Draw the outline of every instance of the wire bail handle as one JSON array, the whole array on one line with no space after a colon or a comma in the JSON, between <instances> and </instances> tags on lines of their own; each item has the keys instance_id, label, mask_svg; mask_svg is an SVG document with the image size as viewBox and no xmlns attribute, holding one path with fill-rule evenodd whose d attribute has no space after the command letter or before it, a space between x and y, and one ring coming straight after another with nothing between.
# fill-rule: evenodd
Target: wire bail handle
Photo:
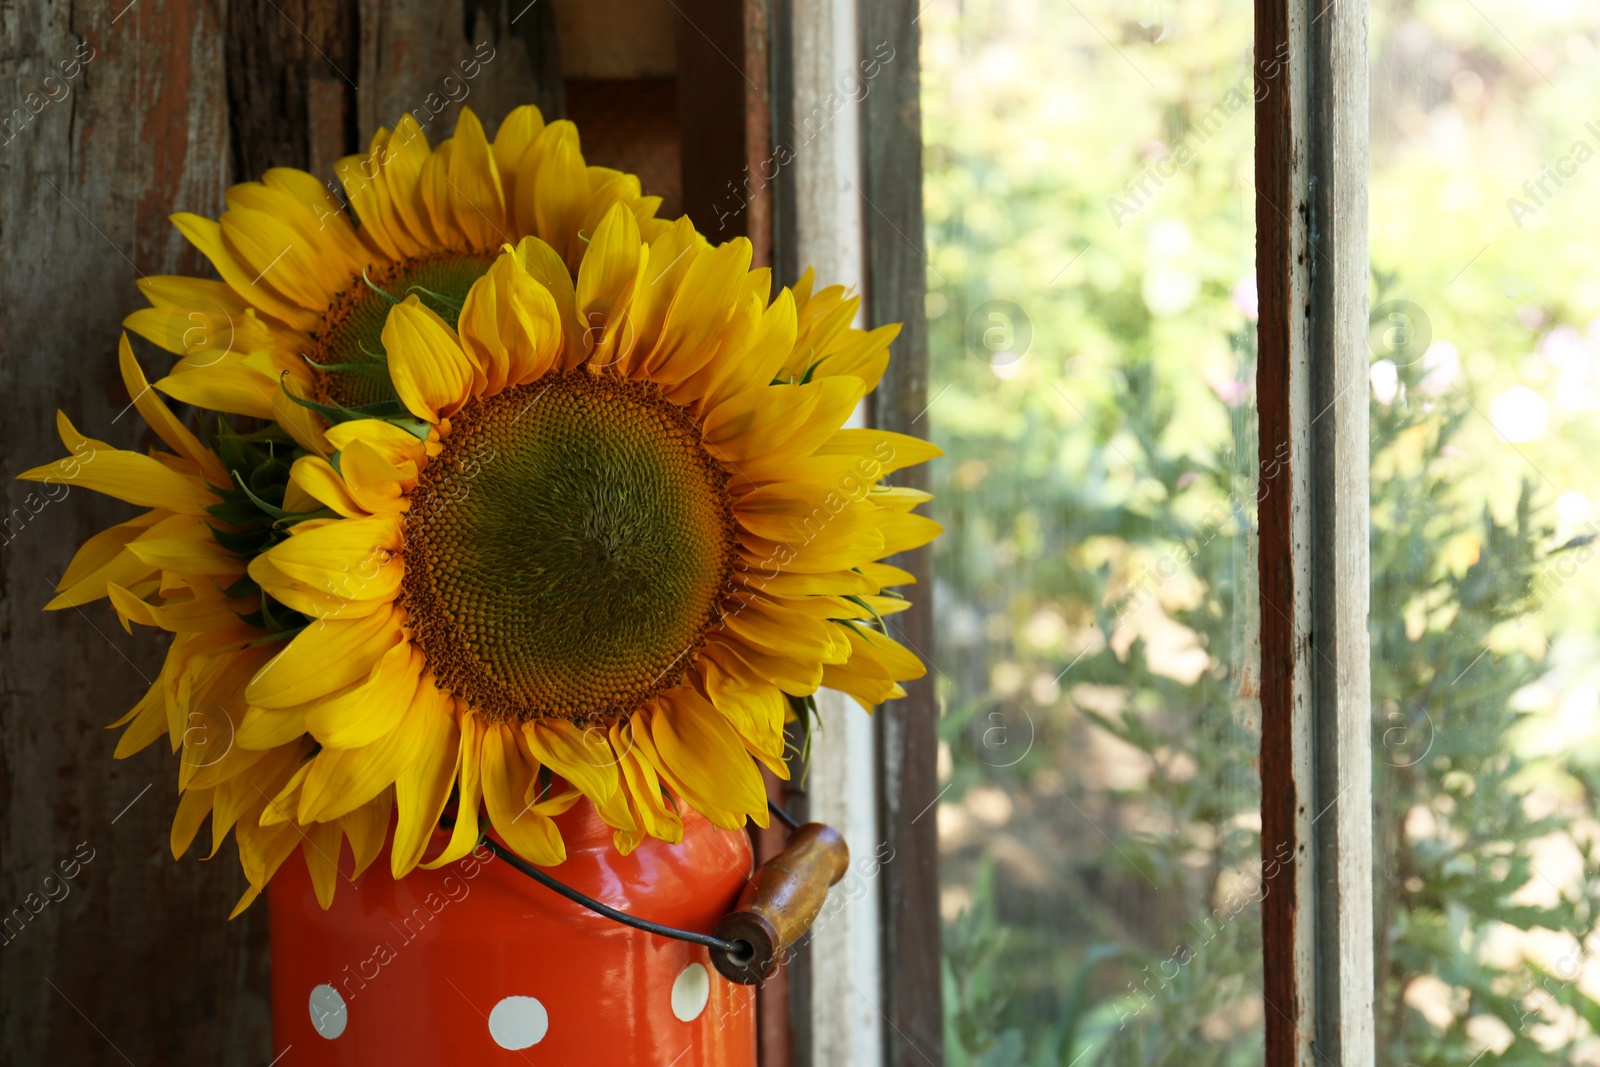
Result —
<instances>
[{"instance_id":1,"label":"wire bail handle","mask_svg":"<svg viewBox=\"0 0 1600 1067\"><path fill-rule=\"evenodd\" d=\"M849 848L837 830L819 823L798 824L784 809L769 800L769 807L792 831L785 848L754 871L733 912L723 917L711 935L652 922L615 909L571 887L518 856L485 833L480 842L508 865L567 899L595 913L629 927L708 948L714 966L728 981L751 986L775 974L783 956L807 934L820 911L829 888L842 878L849 865ZM454 818L446 814L439 820L442 829L454 828Z\"/></svg>"}]
</instances>

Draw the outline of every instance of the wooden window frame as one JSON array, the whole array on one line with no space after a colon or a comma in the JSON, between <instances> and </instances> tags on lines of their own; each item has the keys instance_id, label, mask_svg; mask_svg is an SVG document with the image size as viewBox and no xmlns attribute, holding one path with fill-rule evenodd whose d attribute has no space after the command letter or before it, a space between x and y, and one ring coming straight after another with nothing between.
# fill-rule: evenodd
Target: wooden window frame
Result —
<instances>
[{"instance_id":1,"label":"wooden window frame","mask_svg":"<svg viewBox=\"0 0 1600 1067\"><path fill-rule=\"evenodd\" d=\"M1255 12L1257 274L1260 300L1257 381L1260 439L1259 504L1262 695L1261 737L1265 1061L1271 1067L1374 1063L1370 661L1367 621L1370 601L1369 518L1367 168L1367 5L1365 0L1257 0Z\"/></svg>"},{"instance_id":2,"label":"wooden window frame","mask_svg":"<svg viewBox=\"0 0 1600 1067\"><path fill-rule=\"evenodd\" d=\"M912 0L773 0L767 14L772 43L773 102L772 159L778 161L772 219L777 279L791 283L808 264L817 268L819 284L850 284L865 297L858 325L903 324L885 379L860 419L886 429L913 434L926 404L928 367L923 236L918 4ZM936 820L938 711L931 672L867 721L850 699L824 691L818 704L829 729L814 738L806 804L808 817L839 827L852 847L851 884L835 889L843 906L831 907L790 977L795 1064L836 1067L923 1066L944 1062ZM913 608L892 618L892 633L927 662L932 658L931 550L923 547L893 560L918 578ZM925 472L915 469L895 473L895 484L924 488Z\"/></svg>"}]
</instances>

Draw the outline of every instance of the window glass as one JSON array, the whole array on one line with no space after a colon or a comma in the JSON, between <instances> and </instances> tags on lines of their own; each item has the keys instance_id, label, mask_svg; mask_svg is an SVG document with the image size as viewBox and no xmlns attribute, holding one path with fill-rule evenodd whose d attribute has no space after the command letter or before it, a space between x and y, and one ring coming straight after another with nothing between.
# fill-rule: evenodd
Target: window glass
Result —
<instances>
[{"instance_id":1,"label":"window glass","mask_svg":"<svg viewBox=\"0 0 1600 1067\"><path fill-rule=\"evenodd\" d=\"M1257 592L1253 539L1255 496L1252 10L1243 0L932 0L922 12L928 274L932 356L930 403L917 425L942 447L933 513L947 527L935 550L941 791L934 810L941 846L948 1060L953 1064L1249 1065L1262 1060Z\"/></svg>"},{"instance_id":2,"label":"window glass","mask_svg":"<svg viewBox=\"0 0 1600 1067\"><path fill-rule=\"evenodd\" d=\"M1596 801L1600 772L1600 587L1596 415L1600 397L1600 158L1600 4L1501 0L1374 0L1371 9L1372 500L1376 1030L1380 1065L1600 1064L1600 961L1596 961Z\"/></svg>"}]
</instances>

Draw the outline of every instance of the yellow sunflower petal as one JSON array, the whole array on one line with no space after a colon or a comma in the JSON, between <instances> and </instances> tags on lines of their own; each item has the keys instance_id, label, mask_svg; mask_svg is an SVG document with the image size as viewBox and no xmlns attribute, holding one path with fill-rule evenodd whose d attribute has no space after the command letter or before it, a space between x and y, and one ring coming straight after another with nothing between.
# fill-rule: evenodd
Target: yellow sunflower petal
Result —
<instances>
[{"instance_id":1,"label":"yellow sunflower petal","mask_svg":"<svg viewBox=\"0 0 1600 1067\"><path fill-rule=\"evenodd\" d=\"M416 716L418 755L402 768L395 781L397 818L391 855L391 872L396 879L402 877L419 863L448 800L461 764L461 738L455 719L453 700L439 691L429 678L424 677L413 700L412 715Z\"/></svg>"},{"instance_id":2,"label":"yellow sunflower petal","mask_svg":"<svg viewBox=\"0 0 1600 1067\"><path fill-rule=\"evenodd\" d=\"M119 739L114 752L114 758L123 759L140 751L168 732L165 684L158 678L129 712L110 726L115 727L126 724L127 728Z\"/></svg>"},{"instance_id":3,"label":"yellow sunflower petal","mask_svg":"<svg viewBox=\"0 0 1600 1067\"><path fill-rule=\"evenodd\" d=\"M482 252L489 252L511 239L507 230L506 205L495 156L486 138L481 123L469 108L463 107L460 112L448 159L446 173L449 189L449 203L457 229L462 233L470 247Z\"/></svg>"},{"instance_id":4,"label":"yellow sunflower petal","mask_svg":"<svg viewBox=\"0 0 1600 1067\"><path fill-rule=\"evenodd\" d=\"M432 860L418 864L424 869L435 869L462 858L477 844L479 836L479 816L482 793L481 778L483 735L488 725L477 714L464 714L458 719L460 736L459 786L454 828L446 848Z\"/></svg>"},{"instance_id":5,"label":"yellow sunflower petal","mask_svg":"<svg viewBox=\"0 0 1600 1067\"><path fill-rule=\"evenodd\" d=\"M438 248L444 243L435 229L423 196L423 170L431 154L426 136L414 116L407 113L397 122L393 132L385 135L381 145L374 139L373 155L377 157L374 179L380 202L385 203L390 211L393 231L403 235L403 240L420 251Z\"/></svg>"},{"instance_id":6,"label":"yellow sunflower petal","mask_svg":"<svg viewBox=\"0 0 1600 1067\"><path fill-rule=\"evenodd\" d=\"M754 252L749 240L738 238L723 245L708 249L693 257L672 299L654 349L642 364L642 369L652 377L660 376L672 381L682 381L698 370L718 352L718 346L709 342L721 330L734 310L743 305L739 295Z\"/></svg>"},{"instance_id":7,"label":"yellow sunflower petal","mask_svg":"<svg viewBox=\"0 0 1600 1067\"><path fill-rule=\"evenodd\" d=\"M922 546L934 540L942 530L941 524L920 515L898 512L889 512L878 520L884 536L884 546L882 554L886 556Z\"/></svg>"},{"instance_id":8,"label":"yellow sunflower petal","mask_svg":"<svg viewBox=\"0 0 1600 1067\"><path fill-rule=\"evenodd\" d=\"M542 113L535 105L523 105L514 109L501 121L493 143L493 151L504 195L504 202L510 209L516 202L516 191L524 156L545 125Z\"/></svg>"},{"instance_id":9,"label":"yellow sunflower petal","mask_svg":"<svg viewBox=\"0 0 1600 1067\"><path fill-rule=\"evenodd\" d=\"M159 520L161 513L153 511L94 535L81 546L57 586L57 595L45 605L46 610L59 610L66 607L77 607L107 595L107 585L112 582L128 588L153 575L157 569L124 550L127 545Z\"/></svg>"},{"instance_id":10,"label":"yellow sunflower petal","mask_svg":"<svg viewBox=\"0 0 1600 1067\"><path fill-rule=\"evenodd\" d=\"M335 449L342 450L359 441L370 445L399 469L415 468L424 461L426 454L425 445L409 432L391 423L374 419L364 419L344 422L327 430L327 440Z\"/></svg>"},{"instance_id":11,"label":"yellow sunflower petal","mask_svg":"<svg viewBox=\"0 0 1600 1067\"><path fill-rule=\"evenodd\" d=\"M187 790L181 795L169 836L170 849L174 859L180 859L188 850L200 827L212 810L213 789Z\"/></svg>"},{"instance_id":12,"label":"yellow sunflower petal","mask_svg":"<svg viewBox=\"0 0 1600 1067\"><path fill-rule=\"evenodd\" d=\"M57 423L60 435L71 456L16 475L21 480L80 486L136 505L195 515L203 514L206 507L219 502L199 475L188 476L172 469L153 457L114 449L105 443L81 436L64 413L58 412Z\"/></svg>"},{"instance_id":13,"label":"yellow sunflower petal","mask_svg":"<svg viewBox=\"0 0 1600 1067\"><path fill-rule=\"evenodd\" d=\"M370 745L399 727L413 701L424 664L422 653L403 641L388 650L374 666L368 679L337 695L323 698L306 712L307 731L326 748L351 749Z\"/></svg>"},{"instance_id":14,"label":"yellow sunflower petal","mask_svg":"<svg viewBox=\"0 0 1600 1067\"><path fill-rule=\"evenodd\" d=\"M627 314L634 291L641 283L648 264L648 247L642 244L636 220L625 206L618 204L611 208L592 237L588 251L583 258L576 285L576 311L584 330L585 349L592 361L601 366L611 365L631 350L635 330Z\"/></svg>"},{"instance_id":15,"label":"yellow sunflower petal","mask_svg":"<svg viewBox=\"0 0 1600 1067\"><path fill-rule=\"evenodd\" d=\"M269 593L279 589L292 594L291 583L349 601L392 600L404 571L397 553L402 541L398 524L388 516L363 519L342 519L323 524L306 522L291 529L292 536L251 561L249 574Z\"/></svg>"},{"instance_id":16,"label":"yellow sunflower petal","mask_svg":"<svg viewBox=\"0 0 1600 1067\"><path fill-rule=\"evenodd\" d=\"M302 851L319 905L325 910L331 906L341 873L338 866L344 838L343 830L336 822L309 826L302 829Z\"/></svg>"},{"instance_id":17,"label":"yellow sunflower petal","mask_svg":"<svg viewBox=\"0 0 1600 1067\"><path fill-rule=\"evenodd\" d=\"M402 576L398 566L386 566L378 577L388 579L387 584L371 581L340 583L338 576L316 586L295 579L279 570L267 554L252 559L246 572L262 589L293 610L323 621L341 618L356 618L382 610L392 601ZM345 595L352 591L366 596ZM341 586L341 591L333 591L333 586Z\"/></svg>"},{"instance_id":18,"label":"yellow sunflower petal","mask_svg":"<svg viewBox=\"0 0 1600 1067\"><path fill-rule=\"evenodd\" d=\"M413 294L391 310L381 335L395 388L402 402L414 415L434 423L453 413L470 398L470 389L475 376L482 373L462 347L454 330Z\"/></svg>"},{"instance_id":19,"label":"yellow sunflower petal","mask_svg":"<svg viewBox=\"0 0 1600 1067\"><path fill-rule=\"evenodd\" d=\"M531 199L533 226L532 231L561 254L569 270L576 273L581 263L585 245L579 232L589 195L589 180L578 144L576 129L570 122L558 121L547 126L539 135L530 149L536 168L530 189L519 186L519 219L528 218L526 206Z\"/></svg>"},{"instance_id":20,"label":"yellow sunflower petal","mask_svg":"<svg viewBox=\"0 0 1600 1067\"><path fill-rule=\"evenodd\" d=\"M220 222L189 213L177 213L170 217L180 232L212 263L229 287L250 305L279 320L294 329L308 331L316 328L319 313L282 294L272 287L261 283L260 274L247 268L227 245Z\"/></svg>"},{"instance_id":21,"label":"yellow sunflower petal","mask_svg":"<svg viewBox=\"0 0 1600 1067\"><path fill-rule=\"evenodd\" d=\"M632 721L619 721L610 728L611 744L618 757L618 765L623 774L626 790L644 831L651 836L673 843L681 841L683 833L682 819L666 801L659 778L652 764L637 747Z\"/></svg>"},{"instance_id":22,"label":"yellow sunflower petal","mask_svg":"<svg viewBox=\"0 0 1600 1067\"><path fill-rule=\"evenodd\" d=\"M402 613L386 606L365 617L324 621L302 630L251 678L245 694L250 704L273 709L290 708L330 694L369 677L381 659L402 641Z\"/></svg>"},{"instance_id":23,"label":"yellow sunflower petal","mask_svg":"<svg viewBox=\"0 0 1600 1067\"><path fill-rule=\"evenodd\" d=\"M760 826L767 825L766 793L760 774L729 721L692 690L680 689L664 696L651 717L650 734L660 761L657 769L695 808L723 808L751 818Z\"/></svg>"},{"instance_id":24,"label":"yellow sunflower petal","mask_svg":"<svg viewBox=\"0 0 1600 1067\"><path fill-rule=\"evenodd\" d=\"M603 803L611 798L619 785L615 758L604 730L597 728L584 729L572 723L558 719L540 719L524 724L523 728L529 747L536 758L597 803Z\"/></svg>"},{"instance_id":25,"label":"yellow sunflower petal","mask_svg":"<svg viewBox=\"0 0 1600 1067\"><path fill-rule=\"evenodd\" d=\"M276 748L297 739L306 732L306 709L303 704L283 709L252 706L247 709L238 729L236 740L241 747L248 749L267 750Z\"/></svg>"},{"instance_id":26,"label":"yellow sunflower petal","mask_svg":"<svg viewBox=\"0 0 1600 1067\"><path fill-rule=\"evenodd\" d=\"M485 276L469 290L460 318L460 341L476 363L484 369L486 380L482 395L492 396L505 388L533 381L557 365L564 339L559 309L552 294L529 274L519 254L509 251L496 259Z\"/></svg>"},{"instance_id":27,"label":"yellow sunflower petal","mask_svg":"<svg viewBox=\"0 0 1600 1067\"><path fill-rule=\"evenodd\" d=\"M482 744L482 787L485 804L495 830L511 849L528 861L541 866L554 866L567 858L564 845L552 821L546 816L533 811L524 799L532 783L537 768L524 757L522 747L515 738L513 726L497 722L487 727Z\"/></svg>"},{"instance_id":28,"label":"yellow sunflower petal","mask_svg":"<svg viewBox=\"0 0 1600 1067\"><path fill-rule=\"evenodd\" d=\"M435 737L428 719L432 708L414 699L415 683L413 678L410 685L391 689L391 696L411 688L413 696L394 696L401 709L394 724L371 743L349 748L323 748L314 758L298 799L297 817L301 823L341 819L389 789L406 769L426 757L425 746Z\"/></svg>"},{"instance_id":29,"label":"yellow sunflower petal","mask_svg":"<svg viewBox=\"0 0 1600 1067\"><path fill-rule=\"evenodd\" d=\"M781 778L788 778L787 767L783 760L785 744L783 732L788 703L781 690L769 683L752 684L744 678L728 671L712 661L706 661L704 674L707 694L713 704L733 725L749 748Z\"/></svg>"},{"instance_id":30,"label":"yellow sunflower petal","mask_svg":"<svg viewBox=\"0 0 1600 1067\"><path fill-rule=\"evenodd\" d=\"M708 643L706 655L715 659L729 671L738 671L741 665L748 671L755 672L757 677L769 680L787 695L804 696L814 693L820 687L823 670L821 662L797 660L769 653L744 641L731 632L725 631L714 635Z\"/></svg>"},{"instance_id":31,"label":"yellow sunflower petal","mask_svg":"<svg viewBox=\"0 0 1600 1067\"><path fill-rule=\"evenodd\" d=\"M393 791L386 790L377 797L341 818L340 825L350 843L355 862L351 878L359 878L378 856L388 835L389 824L394 805Z\"/></svg>"},{"instance_id":32,"label":"yellow sunflower petal","mask_svg":"<svg viewBox=\"0 0 1600 1067\"><path fill-rule=\"evenodd\" d=\"M329 508L346 518L367 517L370 513L355 500L339 472L326 460L319 456L302 456L293 463L290 474L290 486L296 488L321 505Z\"/></svg>"},{"instance_id":33,"label":"yellow sunflower petal","mask_svg":"<svg viewBox=\"0 0 1600 1067\"><path fill-rule=\"evenodd\" d=\"M241 863L250 884L228 917L235 918L248 908L265 888L266 884L301 840L296 828L290 825L262 827L245 822L241 824L237 833Z\"/></svg>"},{"instance_id":34,"label":"yellow sunflower petal","mask_svg":"<svg viewBox=\"0 0 1600 1067\"><path fill-rule=\"evenodd\" d=\"M576 295L573 280L561 256L550 245L536 237L529 236L520 241L516 250L517 258L528 275L549 293L554 302L564 335L562 364L566 369L575 366L585 357L584 327L578 317L575 303Z\"/></svg>"},{"instance_id":35,"label":"yellow sunflower petal","mask_svg":"<svg viewBox=\"0 0 1600 1067\"><path fill-rule=\"evenodd\" d=\"M368 514L397 514L409 506L404 494L415 481L414 472L403 472L378 450L366 442L357 440L341 450L339 471L346 488L355 502Z\"/></svg>"},{"instance_id":36,"label":"yellow sunflower petal","mask_svg":"<svg viewBox=\"0 0 1600 1067\"><path fill-rule=\"evenodd\" d=\"M206 477L216 486L230 485L226 469L216 455L201 443L194 433L180 422L152 388L134 356L126 334L119 336L119 363L124 383L135 408L162 440L177 453L195 462Z\"/></svg>"},{"instance_id":37,"label":"yellow sunflower petal","mask_svg":"<svg viewBox=\"0 0 1600 1067\"><path fill-rule=\"evenodd\" d=\"M250 602L218 596L152 603L139 597L136 593L115 584L109 584L107 592L113 605L121 615L143 625L162 628L174 633L214 632L237 622L240 611L250 609Z\"/></svg>"}]
</instances>

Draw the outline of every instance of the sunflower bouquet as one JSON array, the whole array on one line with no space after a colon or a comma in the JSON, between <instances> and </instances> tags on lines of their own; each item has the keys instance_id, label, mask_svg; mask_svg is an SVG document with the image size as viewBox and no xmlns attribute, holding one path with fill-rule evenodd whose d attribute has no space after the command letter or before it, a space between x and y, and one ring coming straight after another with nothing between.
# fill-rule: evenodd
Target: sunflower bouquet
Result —
<instances>
[{"instance_id":1,"label":"sunflower bouquet","mask_svg":"<svg viewBox=\"0 0 1600 1067\"><path fill-rule=\"evenodd\" d=\"M785 725L821 686L847 692L869 710L924 672L917 658L885 634L883 617L907 605L892 589L912 576L879 560L931 541L939 526L912 512L928 495L881 483L888 473L939 454L920 439L844 424L883 375L897 327L854 329L859 300L804 278L776 294L744 238L713 247L686 220L662 221L635 176L585 164L575 128L524 106L508 115L492 142L466 109L452 138L432 149L410 117L337 166L349 209L307 173L279 168L230 189L222 218L173 217L222 280L157 276L140 282L151 305L128 316L126 328L180 357L152 388L123 335L119 365L134 406L170 451L126 452L85 436L58 414L66 457L20 477L73 482L147 510L87 540L70 563L49 609L107 598L123 623L163 628L174 636L159 678L120 720L119 759L165 736L180 758L171 851L184 855L209 814L213 856L232 831L249 885L233 914L249 906L298 844L323 907L331 904L346 839L360 874L389 841L393 877L459 860L488 829L532 864L559 865L566 855L554 817L586 798L628 852L647 837L679 841L685 804L724 829L768 819L761 767L787 777ZM185 422L162 394L200 411ZM429 848L451 804L454 827Z\"/></svg>"}]
</instances>

